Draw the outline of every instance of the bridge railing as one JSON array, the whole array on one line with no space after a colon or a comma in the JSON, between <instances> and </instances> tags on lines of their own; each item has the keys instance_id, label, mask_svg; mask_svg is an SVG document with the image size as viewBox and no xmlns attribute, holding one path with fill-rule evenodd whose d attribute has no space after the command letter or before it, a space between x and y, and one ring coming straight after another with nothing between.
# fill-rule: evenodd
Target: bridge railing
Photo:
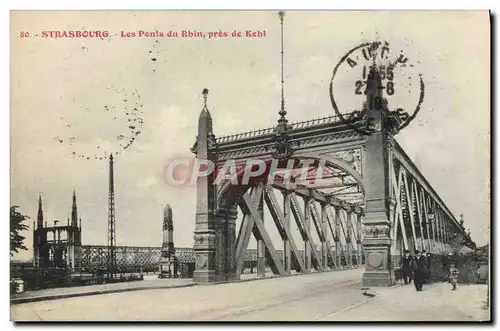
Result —
<instances>
[{"instance_id":1,"label":"bridge railing","mask_svg":"<svg viewBox=\"0 0 500 331\"><path fill-rule=\"evenodd\" d=\"M261 129L227 135L216 138L216 143L225 143L248 139L260 136L264 136L269 135L274 133L275 129L274 126ZM319 118L296 122L290 123L292 130L296 130L327 124L340 123L340 117L335 115L333 116L328 116Z\"/></svg>"}]
</instances>

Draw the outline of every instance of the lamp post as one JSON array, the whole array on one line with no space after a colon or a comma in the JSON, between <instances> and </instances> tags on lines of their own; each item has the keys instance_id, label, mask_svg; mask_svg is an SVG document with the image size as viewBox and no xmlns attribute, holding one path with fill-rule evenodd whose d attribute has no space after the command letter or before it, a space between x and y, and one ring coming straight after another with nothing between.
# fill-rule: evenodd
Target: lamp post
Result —
<instances>
[{"instance_id":1,"label":"lamp post","mask_svg":"<svg viewBox=\"0 0 500 331\"><path fill-rule=\"evenodd\" d=\"M427 218L431 226L431 234L432 232L433 234L432 239L428 239L430 240L429 249L430 252L434 245L433 241L435 241L434 234L434 233L432 230L434 227L434 220L435 216L433 212L430 209L427 214ZM428 238L430 237L428 233Z\"/></svg>"}]
</instances>

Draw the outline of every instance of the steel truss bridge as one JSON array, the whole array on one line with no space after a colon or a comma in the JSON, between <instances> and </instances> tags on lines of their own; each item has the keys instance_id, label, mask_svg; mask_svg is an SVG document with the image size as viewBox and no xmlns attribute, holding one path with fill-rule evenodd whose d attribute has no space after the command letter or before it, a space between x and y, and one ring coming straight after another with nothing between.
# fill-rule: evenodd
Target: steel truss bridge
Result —
<instances>
[{"instance_id":1,"label":"steel truss bridge","mask_svg":"<svg viewBox=\"0 0 500 331\"><path fill-rule=\"evenodd\" d=\"M126 272L157 272L161 255L161 247L144 247L116 246L116 267L117 271ZM108 260L108 246L88 245L84 245L79 248L81 259L78 264L78 270L86 270L90 271L100 267L106 268ZM195 253L192 248L178 247L175 250L177 259L181 265L195 264ZM257 264L257 249L246 250L243 262L243 267L253 269ZM349 267L349 263L343 255L341 257L341 263L343 267ZM354 259L354 266L360 265L356 256ZM304 251L299 251L300 260L302 260L304 255ZM281 253L284 251L278 251L278 254ZM335 263L331 260L330 263Z\"/></svg>"},{"instance_id":2,"label":"steel truss bridge","mask_svg":"<svg viewBox=\"0 0 500 331\"><path fill-rule=\"evenodd\" d=\"M228 160L232 160L236 170L234 174L216 183L216 173L198 179L196 213L193 248L176 248L177 260L186 267L183 273L193 276L194 282L201 283L238 280L245 269L256 267L259 277L264 277L267 268L277 275L296 273L320 272L348 267L365 267L362 283L366 286L387 286L395 283L395 272L403 250L425 250L435 255L444 255L466 246L473 248L474 244L463 226L463 220L458 221L425 177L406 154L394 137L398 130L389 126L368 134L361 129L366 127L366 119L347 122L336 116L332 116L289 124L282 111L277 126L265 129L216 138L212 129L212 119L206 104L199 117L197 140L192 149L199 161L213 161L222 172ZM80 245L81 226L77 226L76 204L74 200L74 214L70 225L63 227L40 227L35 230L35 266L39 268L64 268L71 272L89 272L94 275L97 270L109 268L109 246ZM133 247L117 246L114 250L115 269L112 273L132 273L158 271L162 247ZM248 160L259 160L266 165L266 172L246 183L241 181L249 167ZM278 251L269 231L271 225L277 229L283 249ZM257 250L248 249L251 236L257 240ZM69 239L62 240L58 231L69 230ZM298 229L298 236L293 236L292 219ZM238 212L242 215L241 225L237 231ZM264 225L265 208L271 217ZM47 232L54 232L53 241L47 240ZM43 221L40 200L39 223ZM274 174L274 181L269 181L269 174Z\"/></svg>"},{"instance_id":3,"label":"steel truss bridge","mask_svg":"<svg viewBox=\"0 0 500 331\"><path fill-rule=\"evenodd\" d=\"M349 123L336 116L332 116L288 124L283 108L277 126L217 138L213 131L212 119L206 103L205 93L205 105L199 117L197 138L192 150L198 160L214 162L222 170L227 160L234 160L236 175L216 183L215 173L198 180L194 252L196 256L195 282L206 283L239 279L251 234L257 241L257 266L259 275L264 277L264 267L267 262L275 275L287 275L293 269L301 273L307 273L314 269L319 272L341 267L340 259L344 255L348 265L352 265L353 257L360 261L366 259L363 286L389 286L395 283L394 273L403 250L425 250L435 255L446 254L461 245L474 246L463 226L455 217L425 177L407 155L395 139L401 119L397 118L392 126L383 124L380 130L367 134L361 130L367 126L366 117ZM239 182L248 167L249 158L264 161L268 167L264 175L247 184ZM264 205L270 211L272 223L278 231L284 248L282 252L277 251L264 224ZM273 184L267 181L273 159L293 166L289 174L278 166ZM297 175L298 165L306 159L312 162L305 179ZM300 240L296 242L291 232L292 217L300 232ZM242 225L236 235L236 222L238 211L243 214ZM323 172L320 183L309 181L318 170ZM319 238L320 252L316 251L313 233ZM380 92L368 91L367 102L375 96ZM304 245L304 255L299 255L299 243ZM286 182L287 173L292 180Z\"/></svg>"},{"instance_id":4,"label":"steel truss bridge","mask_svg":"<svg viewBox=\"0 0 500 331\"><path fill-rule=\"evenodd\" d=\"M434 255L445 255L465 246L472 248L476 247L463 225L463 220L458 221L429 182L396 141L395 136L407 123L398 113L391 115L381 94L381 79L376 68L370 68L364 116L347 121L338 115L288 124L283 101L277 126L216 138L207 104L208 90L204 90L205 104L199 117L198 132L192 151L200 163L214 163L218 172L197 178L197 201L193 249L177 248L176 253L181 263L194 264L193 282L204 283L238 280L245 269L255 263L259 277L265 277L266 267L277 275L323 271L364 265L363 286L389 286L395 283L395 271L403 251L425 250ZM72 239L64 243L54 239L54 243L47 241L47 232L60 230L41 226L35 232L35 264L40 267L60 267L61 257L68 256L71 263L65 263L66 268L94 268L108 265L109 246L81 246L80 235L81 227L77 229L76 203L74 198L74 216L67 228L73 231ZM159 247L115 247L113 251L114 269L157 270L161 252ZM248 182L242 181L255 164L248 160L259 160L266 170L254 176ZM269 231L269 224L277 229L283 249L278 251ZM225 171L229 159L236 168L220 181L217 176ZM257 250L247 249L252 235L257 240ZM58 249L56 254L49 255L52 243ZM272 218L264 223L265 208ZM238 212L242 215L241 225L237 231ZM294 237L292 218L299 232ZM40 202L39 222L43 221Z\"/></svg>"}]
</instances>

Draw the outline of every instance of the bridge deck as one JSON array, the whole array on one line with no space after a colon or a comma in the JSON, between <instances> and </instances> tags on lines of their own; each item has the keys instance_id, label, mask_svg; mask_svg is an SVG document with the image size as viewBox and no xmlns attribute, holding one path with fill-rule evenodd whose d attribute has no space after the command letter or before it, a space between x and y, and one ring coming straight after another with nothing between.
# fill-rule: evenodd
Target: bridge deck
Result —
<instances>
[{"instance_id":1,"label":"bridge deck","mask_svg":"<svg viewBox=\"0 0 500 331\"><path fill-rule=\"evenodd\" d=\"M14 321L41 320L87 320L106 321L153 320L157 321L192 320L268 320L299 321L316 320L352 305L367 300L360 290L362 269L347 270L279 278L266 279L255 281L191 287L128 292L20 304L11 306L11 316Z\"/></svg>"},{"instance_id":2,"label":"bridge deck","mask_svg":"<svg viewBox=\"0 0 500 331\"><path fill-rule=\"evenodd\" d=\"M376 289L374 299L353 309L325 317L320 321L359 321L366 322L409 321L413 322L470 321L489 321L490 311L485 305L488 289L486 284L460 285L457 291L452 291L449 283L442 282L425 285L422 292L416 292L413 284L397 287Z\"/></svg>"}]
</instances>

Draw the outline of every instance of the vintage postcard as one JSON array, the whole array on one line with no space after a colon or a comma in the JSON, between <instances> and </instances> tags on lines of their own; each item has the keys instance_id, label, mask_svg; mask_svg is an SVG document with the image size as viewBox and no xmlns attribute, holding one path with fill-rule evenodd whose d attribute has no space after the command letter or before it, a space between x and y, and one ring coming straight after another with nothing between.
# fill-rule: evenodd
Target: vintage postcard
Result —
<instances>
[{"instance_id":1,"label":"vintage postcard","mask_svg":"<svg viewBox=\"0 0 500 331\"><path fill-rule=\"evenodd\" d=\"M12 321L420 321L490 321L490 70L490 11L153 11L12 11L10 16L11 96L10 308Z\"/></svg>"}]
</instances>

